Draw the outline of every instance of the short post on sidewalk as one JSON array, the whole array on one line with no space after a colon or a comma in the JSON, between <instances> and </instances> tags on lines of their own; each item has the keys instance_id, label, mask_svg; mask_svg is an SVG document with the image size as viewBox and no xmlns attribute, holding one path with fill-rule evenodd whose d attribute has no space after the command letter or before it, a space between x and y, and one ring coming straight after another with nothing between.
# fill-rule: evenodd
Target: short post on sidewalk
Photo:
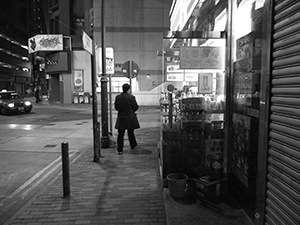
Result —
<instances>
[{"instance_id":1,"label":"short post on sidewalk","mask_svg":"<svg viewBox=\"0 0 300 225\"><path fill-rule=\"evenodd\" d=\"M68 142L63 142L61 145L62 163L62 169L63 187L63 197L69 197L70 195L70 179L69 162L69 146Z\"/></svg>"}]
</instances>

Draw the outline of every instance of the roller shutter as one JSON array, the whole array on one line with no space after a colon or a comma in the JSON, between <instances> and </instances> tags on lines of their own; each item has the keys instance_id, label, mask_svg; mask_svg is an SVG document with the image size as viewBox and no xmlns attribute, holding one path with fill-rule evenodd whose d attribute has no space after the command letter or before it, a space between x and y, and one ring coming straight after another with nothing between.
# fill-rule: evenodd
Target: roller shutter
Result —
<instances>
[{"instance_id":1,"label":"roller shutter","mask_svg":"<svg viewBox=\"0 0 300 225\"><path fill-rule=\"evenodd\" d=\"M271 76L271 91L270 120L268 156L267 185L265 220L265 224L288 225L300 225L300 21L300 0L274 0L273 27L273 35L272 52L273 52Z\"/></svg>"}]
</instances>

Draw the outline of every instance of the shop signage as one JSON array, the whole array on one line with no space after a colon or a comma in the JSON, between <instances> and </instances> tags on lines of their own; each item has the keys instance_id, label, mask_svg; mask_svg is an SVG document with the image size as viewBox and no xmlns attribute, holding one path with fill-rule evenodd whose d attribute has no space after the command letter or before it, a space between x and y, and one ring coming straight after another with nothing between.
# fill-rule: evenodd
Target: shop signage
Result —
<instances>
[{"instance_id":1,"label":"shop signage","mask_svg":"<svg viewBox=\"0 0 300 225\"><path fill-rule=\"evenodd\" d=\"M71 71L70 68L71 61L70 58L70 53L68 52L58 52L56 53L48 54L45 59L46 68L46 72L49 73L61 73L65 72L69 73Z\"/></svg>"},{"instance_id":2,"label":"shop signage","mask_svg":"<svg viewBox=\"0 0 300 225\"><path fill-rule=\"evenodd\" d=\"M57 35L36 35L28 39L28 49L29 53L32 53L40 51L62 51L63 49L63 35L61 34Z\"/></svg>"},{"instance_id":3,"label":"shop signage","mask_svg":"<svg viewBox=\"0 0 300 225\"><path fill-rule=\"evenodd\" d=\"M207 46L203 47L181 47L180 50L180 68L183 69L224 69L224 60L222 48L218 47L210 47Z\"/></svg>"},{"instance_id":4,"label":"shop signage","mask_svg":"<svg viewBox=\"0 0 300 225\"><path fill-rule=\"evenodd\" d=\"M114 74L115 72L114 54L114 51L112 47L107 47L106 50L106 55L105 53L106 61L106 74ZM102 48L96 48L96 61L97 73L98 75L102 74Z\"/></svg>"}]
</instances>

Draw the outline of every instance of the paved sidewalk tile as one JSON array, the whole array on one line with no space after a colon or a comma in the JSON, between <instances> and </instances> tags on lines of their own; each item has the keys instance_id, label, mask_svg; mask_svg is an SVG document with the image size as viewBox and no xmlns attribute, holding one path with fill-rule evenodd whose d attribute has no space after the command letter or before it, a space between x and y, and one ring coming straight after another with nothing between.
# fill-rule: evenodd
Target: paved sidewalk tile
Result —
<instances>
[{"instance_id":1,"label":"paved sidewalk tile","mask_svg":"<svg viewBox=\"0 0 300 225\"><path fill-rule=\"evenodd\" d=\"M62 181L62 177L60 176L32 201L21 210L10 224L12 225L23 224L33 225L76 224L109 224L116 225L127 224L150 225L162 225L166 224L166 216L162 190L160 180L157 157L157 142L159 138L159 128L138 129L136 134L139 145L136 150L130 150L126 139L125 142L124 155L118 155L115 148L102 149L101 154L105 157L100 159L99 163L92 162L93 158L93 153L92 149L86 151L83 155L70 165L70 172L71 196L68 198L62 198L63 192Z\"/></svg>"}]
</instances>

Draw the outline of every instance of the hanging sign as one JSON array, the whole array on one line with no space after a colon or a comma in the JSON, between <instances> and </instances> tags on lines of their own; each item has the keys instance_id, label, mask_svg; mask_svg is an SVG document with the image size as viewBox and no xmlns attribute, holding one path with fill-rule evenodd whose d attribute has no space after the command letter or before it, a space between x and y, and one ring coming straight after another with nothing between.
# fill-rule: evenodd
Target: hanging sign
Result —
<instances>
[{"instance_id":1,"label":"hanging sign","mask_svg":"<svg viewBox=\"0 0 300 225\"><path fill-rule=\"evenodd\" d=\"M82 40L83 44L83 48L87 51L92 55L93 55L93 43L91 38L83 31Z\"/></svg>"},{"instance_id":2,"label":"hanging sign","mask_svg":"<svg viewBox=\"0 0 300 225\"><path fill-rule=\"evenodd\" d=\"M40 51L62 51L63 49L63 35L61 34L57 35L36 35L28 39L28 49L29 53L32 53Z\"/></svg>"}]
</instances>

